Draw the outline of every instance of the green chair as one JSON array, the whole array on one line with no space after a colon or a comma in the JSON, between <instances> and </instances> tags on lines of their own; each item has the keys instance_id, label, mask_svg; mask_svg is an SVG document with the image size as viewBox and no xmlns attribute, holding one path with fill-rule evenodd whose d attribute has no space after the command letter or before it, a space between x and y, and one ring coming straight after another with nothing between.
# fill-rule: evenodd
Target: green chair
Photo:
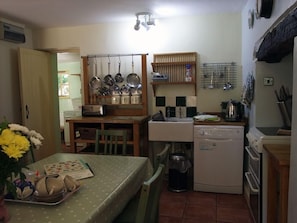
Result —
<instances>
[{"instance_id":1,"label":"green chair","mask_svg":"<svg viewBox=\"0 0 297 223\"><path fill-rule=\"evenodd\" d=\"M154 174L149 180L144 182L142 185L140 196L135 196L128 204L124 209L120 215L112 223L157 223L159 218L159 202L162 189L164 173L165 172L165 168L163 164L160 164L157 170Z\"/></svg>"},{"instance_id":2,"label":"green chair","mask_svg":"<svg viewBox=\"0 0 297 223\"><path fill-rule=\"evenodd\" d=\"M111 154L116 155L126 155L127 139L127 131L125 130L103 130L97 129L96 132L95 151L96 155L100 153L100 145L104 144L103 153L105 155ZM119 147L120 147L119 144L121 144L121 151Z\"/></svg>"},{"instance_id":3,"label":"green chair","mask_svg":"<svg viewBox=\"0 0 297 223\"><path fill-rule=\"evenodd\" d=\"M166 168L167 160L168 162L169 153L171 145L172 144L167 143L165 146L165 147L160 153L156 154L154 161L154 165L153 163L154 168L154 172L158 169L159 165L159 164L163 164Z\"/></svg>"}]
</instances>

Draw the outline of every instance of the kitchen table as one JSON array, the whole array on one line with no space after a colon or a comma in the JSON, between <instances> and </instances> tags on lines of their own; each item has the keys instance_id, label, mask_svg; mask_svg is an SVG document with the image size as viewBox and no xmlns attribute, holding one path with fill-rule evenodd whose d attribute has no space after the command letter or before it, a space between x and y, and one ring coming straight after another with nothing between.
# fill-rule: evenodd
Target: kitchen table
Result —
<instances>
[{"instance_id":1,"label":"kitchen table","mask_svg":"<svg viewBox=\"0 0 297 223\"><path fill-rule=\"evenodd\" d=\"M109 223L120 213L128 202L140 188L143 181L149 178L152 174L152 167L148 158L144 157L101 155L62 153L58 153L29 165L29 168L34 171L36 170L43 171L44 164L59 162L63 161L80 159L89 164L94 173L94 177L81 180L81 186L79 190L63 202L57 205L51 206L36 204L29 204L17 203L6 201L11 218L9 223L19 223L34 222L53 223L57 222L62 223L76 222Z\"/></svg>"}]
</instances>

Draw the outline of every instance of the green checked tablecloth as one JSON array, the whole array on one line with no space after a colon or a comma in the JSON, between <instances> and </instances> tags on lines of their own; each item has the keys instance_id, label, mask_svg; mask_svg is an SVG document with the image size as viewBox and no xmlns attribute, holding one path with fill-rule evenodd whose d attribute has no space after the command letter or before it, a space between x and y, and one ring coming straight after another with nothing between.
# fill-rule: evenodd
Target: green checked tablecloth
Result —
<instances>
[{"instance_id":1,"label":"green checked tablecloth","mask_svg":"<svg viewBox=\"0 0 297 223\"><path fill-rule=\"evenodd\" d=\"M61 203L53 206L35 204L17 203L6 201L11 219L9 223L41 223L79 223L83 222L102 223L110 223L123 209L128 202L140 188L143 181L149 178L152 174L152 167L148 158L144 157L119 156L94 155L63 153L58 153L30 165L29 168L34 171L39 170L42 174L44 164L80 159L89 164L93 171L95 176L91 178L80 180L81 186L79 190Z\"/></svg>"}]
</instances>

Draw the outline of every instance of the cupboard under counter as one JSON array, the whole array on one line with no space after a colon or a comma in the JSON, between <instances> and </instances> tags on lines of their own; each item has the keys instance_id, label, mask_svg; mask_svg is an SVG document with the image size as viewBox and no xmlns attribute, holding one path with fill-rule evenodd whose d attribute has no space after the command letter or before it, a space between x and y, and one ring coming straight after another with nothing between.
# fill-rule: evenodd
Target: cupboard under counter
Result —
<instances>
[{"instance_id":1,"label":"cupboard under counter","mask_svg":"<svg viewBox=\"0 0 297 223\"><path fill-rule=\"evenodd\" d=\"M127 145L133 147L133 156L144 156L148 155L148 124L149 116L105 116L101 117L76 117L66 120L69 124L70 140L70 151L77 154L77 144L80 143L95 144L95 138L96 137L92 138L92 130L97 128L102 129L127 129L132 137L128 138ZM76 133L79 128L84 128L90 131L91 135L87 135L87 137L77 137Z\"/></svg>"}]
</instances>

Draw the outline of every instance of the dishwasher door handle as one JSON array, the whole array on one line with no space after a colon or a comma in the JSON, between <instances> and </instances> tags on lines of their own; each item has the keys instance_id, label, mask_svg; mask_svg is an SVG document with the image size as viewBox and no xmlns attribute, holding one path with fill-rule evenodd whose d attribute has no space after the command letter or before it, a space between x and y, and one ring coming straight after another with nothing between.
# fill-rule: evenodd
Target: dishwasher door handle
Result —
<instances>
[{"instance_id":1,"label":"dishwasher door handle","mask_svg":"<svg viewBox=\"0 0 297 223\"><path fill-rule=\"evenodd\" d=\"M210 138L212 139L207 138L202 140L205 140L203 141L212 142L231 142L234 140L232 139L216 139Z\"/></svg>"}]
</instances>

